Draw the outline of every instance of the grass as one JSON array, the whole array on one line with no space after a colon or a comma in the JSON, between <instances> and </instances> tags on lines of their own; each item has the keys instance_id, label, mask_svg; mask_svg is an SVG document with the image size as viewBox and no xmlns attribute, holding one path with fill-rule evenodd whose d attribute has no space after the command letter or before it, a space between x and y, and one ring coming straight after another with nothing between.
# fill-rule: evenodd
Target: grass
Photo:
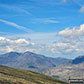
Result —
<instances>
[{"instance_id":1,"label":"grass","mask_svg":"<svg viewBox=\"0 0 84 84\"><path fill-rule=\"evenodd\" d=\"M42 74L27 70L21 69L17 69L11 68L4 66L0 66L0 80L1 84L67 84L69 83L53 78Z\"/></svg>"}]
</instances>

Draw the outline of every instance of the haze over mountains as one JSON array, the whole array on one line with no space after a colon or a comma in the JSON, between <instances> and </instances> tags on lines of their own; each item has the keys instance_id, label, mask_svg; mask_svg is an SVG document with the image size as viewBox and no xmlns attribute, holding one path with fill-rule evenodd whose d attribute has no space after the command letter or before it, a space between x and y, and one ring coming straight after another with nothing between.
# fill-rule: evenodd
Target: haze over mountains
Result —
<instances>
[{"instance_id":1,"label":"haze over mountains","mask_svg":"<svg viewBox=\"0 0 84 84\"><path fill-rule=\"evenodd\" d=\"M24 53L12 52L1 55L0 56L0 64L12 67L21 68L32 70L42 73L43 72L47 69L55 67L59 64L63 63L65 61L69 59L63 58L56 58L46 57L42 55L37 54L30 52L29 53L28 51Z\"/></svg>"}]
</instances>

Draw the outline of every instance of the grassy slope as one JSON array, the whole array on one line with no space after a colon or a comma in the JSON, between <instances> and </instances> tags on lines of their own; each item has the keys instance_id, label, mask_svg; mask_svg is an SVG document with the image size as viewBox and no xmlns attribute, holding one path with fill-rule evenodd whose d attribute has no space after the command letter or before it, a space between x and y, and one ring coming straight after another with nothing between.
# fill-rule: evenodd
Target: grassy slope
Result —
<instances>
[{"instance_id":1,"label":"grassy slope","mask_svg":"<svg viewBox=\"0 0 84 84\"><path fill-rule=\"evenodd\" d=\"M0 66L0 84L69 84L63 81L61 81L57 79L55 79L51 77L41 74L31 71L27 70L20 69L16 69L3 66Z\"/></svg>"}]
</instances>

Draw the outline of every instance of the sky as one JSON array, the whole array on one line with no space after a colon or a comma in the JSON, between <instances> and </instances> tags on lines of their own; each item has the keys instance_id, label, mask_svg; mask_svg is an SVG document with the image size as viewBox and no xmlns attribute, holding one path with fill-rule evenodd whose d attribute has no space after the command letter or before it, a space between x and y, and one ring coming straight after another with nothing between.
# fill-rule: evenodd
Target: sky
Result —
<instances>
[{"instance_id":1,"label":"sky","mask_svg":"<svg viewBox=\"0 0 84 84\"><path fill-rule=\"evenodd\" d=\"M13 51L16 52L16 51L20 52L24 52L28 51L33 52L44 55L50 57L58 57L71 58L69 59L74 58L81 55L84 55L84 0L0 0L0 54L1 54Z\"/></svg>"}]
</instances>

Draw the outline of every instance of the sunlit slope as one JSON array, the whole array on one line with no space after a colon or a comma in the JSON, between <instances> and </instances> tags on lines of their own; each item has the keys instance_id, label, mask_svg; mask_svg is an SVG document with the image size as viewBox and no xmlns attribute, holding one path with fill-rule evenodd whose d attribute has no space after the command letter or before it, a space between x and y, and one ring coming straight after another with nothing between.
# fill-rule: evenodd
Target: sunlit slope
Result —
<instances>
[{"instance_id":1,"label":"sunlit slope","mask_svg":"<svg viewBox=\"0 0 84 84\"><path fill-rule=\"evenodd\" d=\"M0 83L3 84L67 84L69 83L56 79L55 79L51 77L41 74L31 71L28 70L16 69L3 66L0 66Z\"/></svg>"}]
</instances>

